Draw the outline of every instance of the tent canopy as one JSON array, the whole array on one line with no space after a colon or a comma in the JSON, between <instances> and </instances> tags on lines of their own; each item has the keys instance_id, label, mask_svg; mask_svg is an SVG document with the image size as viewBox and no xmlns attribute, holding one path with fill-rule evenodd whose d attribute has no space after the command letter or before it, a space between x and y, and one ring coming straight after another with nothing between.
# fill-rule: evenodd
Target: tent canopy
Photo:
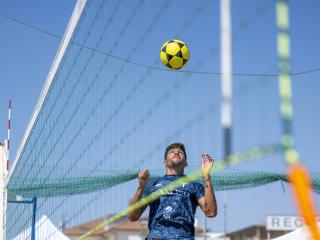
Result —
<instances>
[{"instance_id":1,"label":"tent canopy","mask_svg":"<svg viewBox=\"0 0 320 240\"><path fill-rule=\"evenodd\" d=\"M50 219L45 215L41 217L41 219L36 222L36 231L35 235L37 240L45 240L43 239L50 240L70 240L67 236L62 233L50 220ZM31 227L18 234L13 240L23 240L31 238Z\"/></svg>"}]
</instances>

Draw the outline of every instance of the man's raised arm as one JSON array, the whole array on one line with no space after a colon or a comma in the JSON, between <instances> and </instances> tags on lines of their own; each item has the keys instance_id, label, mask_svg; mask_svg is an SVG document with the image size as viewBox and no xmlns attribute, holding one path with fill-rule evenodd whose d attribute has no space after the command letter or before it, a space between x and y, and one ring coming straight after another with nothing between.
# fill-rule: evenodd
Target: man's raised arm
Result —
<instances>
[{"instance_id":1,"label":"man's raised arm","mask_svg":"<svg viewBox=\"0 0 320 240\"><path fill-rule=\"evenodd\" d=\"M142 199L144 188L147 182L148 182L149 176L150 175L148 170L143 170L139 172L138 176L138 180L139 184L135 194L134 195L130 202L129 206L136 203L140 200ZM146 205L139 208L130 212L128 212L128 217L130 221L137 221L141 216L144 211L147 207L147 205Z\"/></svg>"},{"instance_id":2,"label":"man's raised arm","mask_svg":"<svg viewBox=\"0 0 320 240\"><path fill-rule=\"evenodd\" d=\"M213 164L213 160L211 156L209 155L202 154L201 161L202 167L201 165L202 170L204 185L205 196L199 199L198 202L205 215L208 217L215 217L217 214L217 205L215 195L214 193L212 184L210 174Z\"/></svg>"}]
</instances>

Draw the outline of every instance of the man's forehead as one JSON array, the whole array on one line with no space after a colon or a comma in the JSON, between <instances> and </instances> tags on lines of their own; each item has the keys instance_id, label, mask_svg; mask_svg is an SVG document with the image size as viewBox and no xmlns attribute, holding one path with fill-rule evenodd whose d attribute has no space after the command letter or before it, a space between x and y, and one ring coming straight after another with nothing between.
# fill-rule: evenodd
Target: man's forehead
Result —
<instances>
[{"instance_id":1,"label":"man's forehead","mask_svg":"<svg viewBox=\"0 0 320 240\"><path fill-rule=\"evenodd\" d=\"M183 151L182 148L178 147L173 147L175 148L171 148L170 151L177 150L177 149Z\"/></svg>"}]
</instances>

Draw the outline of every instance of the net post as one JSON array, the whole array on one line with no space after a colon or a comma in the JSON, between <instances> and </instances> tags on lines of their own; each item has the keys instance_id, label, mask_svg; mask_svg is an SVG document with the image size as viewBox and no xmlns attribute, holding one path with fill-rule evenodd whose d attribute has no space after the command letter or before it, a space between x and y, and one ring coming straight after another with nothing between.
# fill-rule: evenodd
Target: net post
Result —
<instances>
[{"instance_id":1,"label":"net post","mask_svg":"<svg viewBox=\"0 0 320 240\"><path fill-rule=\"evenodd\" d=\"M7 198L7 193L5 184L5 180L8 172L6 167L7 165L7 141L4 141L4 143L0 142L0 155L1 167L0 186L1 191L0 198L0 239L6 239L6 228L5 230L6 222L6 218Z\"/></svg>"}]
</instances>

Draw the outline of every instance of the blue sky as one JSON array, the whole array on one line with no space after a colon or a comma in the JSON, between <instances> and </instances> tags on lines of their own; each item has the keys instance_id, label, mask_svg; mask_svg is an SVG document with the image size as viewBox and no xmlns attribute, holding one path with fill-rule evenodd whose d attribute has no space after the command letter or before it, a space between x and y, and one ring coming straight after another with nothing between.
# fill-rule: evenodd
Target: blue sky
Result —
<instances>
[{"instance_id":1,"label":"blue sky","mask_svg":"<svg viewBox=\"0 0 320 240\"><path fill-rule=\"evenodd\" d=\"M0 136L2 140L6 137L7 115L7 100L12 97L11 161L20 143L59 45L60 40L41 32L36 31L0 16L0 28L4 34L0 35L0 52L2 56L0 60L1 84L0 107ZM251 1L234 1L232 15L235 29L233 43L234 60L233 64L234 72L243 73L277 73L277 64L275 36L276 32L275 23L275 7L273 1ZM319 171L318 155L320 131L318 124L320 119L319 96L319 81L320 71L293 77L294 111L294 131L297 148L301 155L302 161L314 171ZM251 190L240 190L228 192L229 212L229 226L232 230L252 224L264 222L266 214L296 214L288 191L284 192L279 182ZM264 124L272 124L276 132L264 133L263 137L258 138L262 142L266 142L279 134L279 125L274 124L279 120L268 114L279 111L276 98L277 91L268 92L264 90L277 88L277 79L262 78L257 81L265 81L266 88L261 87L239 100L236 105L235 114L239 121L235 123L236 140L235 148L240 149L256 141L258 132L264 129ZM291 4L291 18L292 58L291 62L292 72L297 72L319 68L320 38L319 28L320 16L318 12L320 5L319 1L313 0L308 2L296 1ZM0 12L62 37L76 1L39 1L2 1L0 3ZM203 38L194 38L188 35L188 31L180 32L177 36L190 44L190 48L197 49L203 57L207 50L204 46L199 46L208 31L213 40L209 47L219 48L218 1L210 1L209 7L214 6L210 20L214 23L212 29L199 29ZM269 162L244 164L234 167L241 170L268 169L275 171L284 169L282 158L278 157ZM175 36L167 26L162 34L149 36L149 40L160 46L157 41L162 42ZM215 55L212 62L201 65L201 71L219 72L219 55ZM246 101L259 94L264 97L256 104L249 105L250 108L258 108L247 115L243 110L246 106ZM223 218L222 207L218 218L210 221L210 228L221 231L223 227ZM241 82L242 77L234 77L234 88L243 86L246 82L250 84L258 80L249 78ZM141 56L136 56L136 61L146 64L153 65L143 61L148 52L143 52ZM191 59L187 69L195 70L197 66L196 61ZM124 48L115 49L115 55L125 56ZM259 112L259 103L266 107L265 114ZM218 202L222 205L222 193L217 193ZM250 124L255 125L255 133L250 133ZM194 147L193 143L200 139L195 139L189 141L189 146ZM254 207L251 203L253 196L257 199ZM208 16L210 8L206 8L204 16ZM182 6L187 15L189 6ZM176 14L180 13L179 9L170 9ZM146 164L142 167L152 168L156 166ZM171 29L179 29L176 25L172 23ZM217 99L219 95L218 87L215 91ZM197 20L190 29L196 28ZM221 155L221 150L217 150L216 155ZM193 150L190 156L196 156ZM318 195L315 201L320 202ZM143 22L143 16L138 21ZM237 91L234 96L237 100ZM201 90L206 93L206 88Z\"/></svg>"}]
</instances>

